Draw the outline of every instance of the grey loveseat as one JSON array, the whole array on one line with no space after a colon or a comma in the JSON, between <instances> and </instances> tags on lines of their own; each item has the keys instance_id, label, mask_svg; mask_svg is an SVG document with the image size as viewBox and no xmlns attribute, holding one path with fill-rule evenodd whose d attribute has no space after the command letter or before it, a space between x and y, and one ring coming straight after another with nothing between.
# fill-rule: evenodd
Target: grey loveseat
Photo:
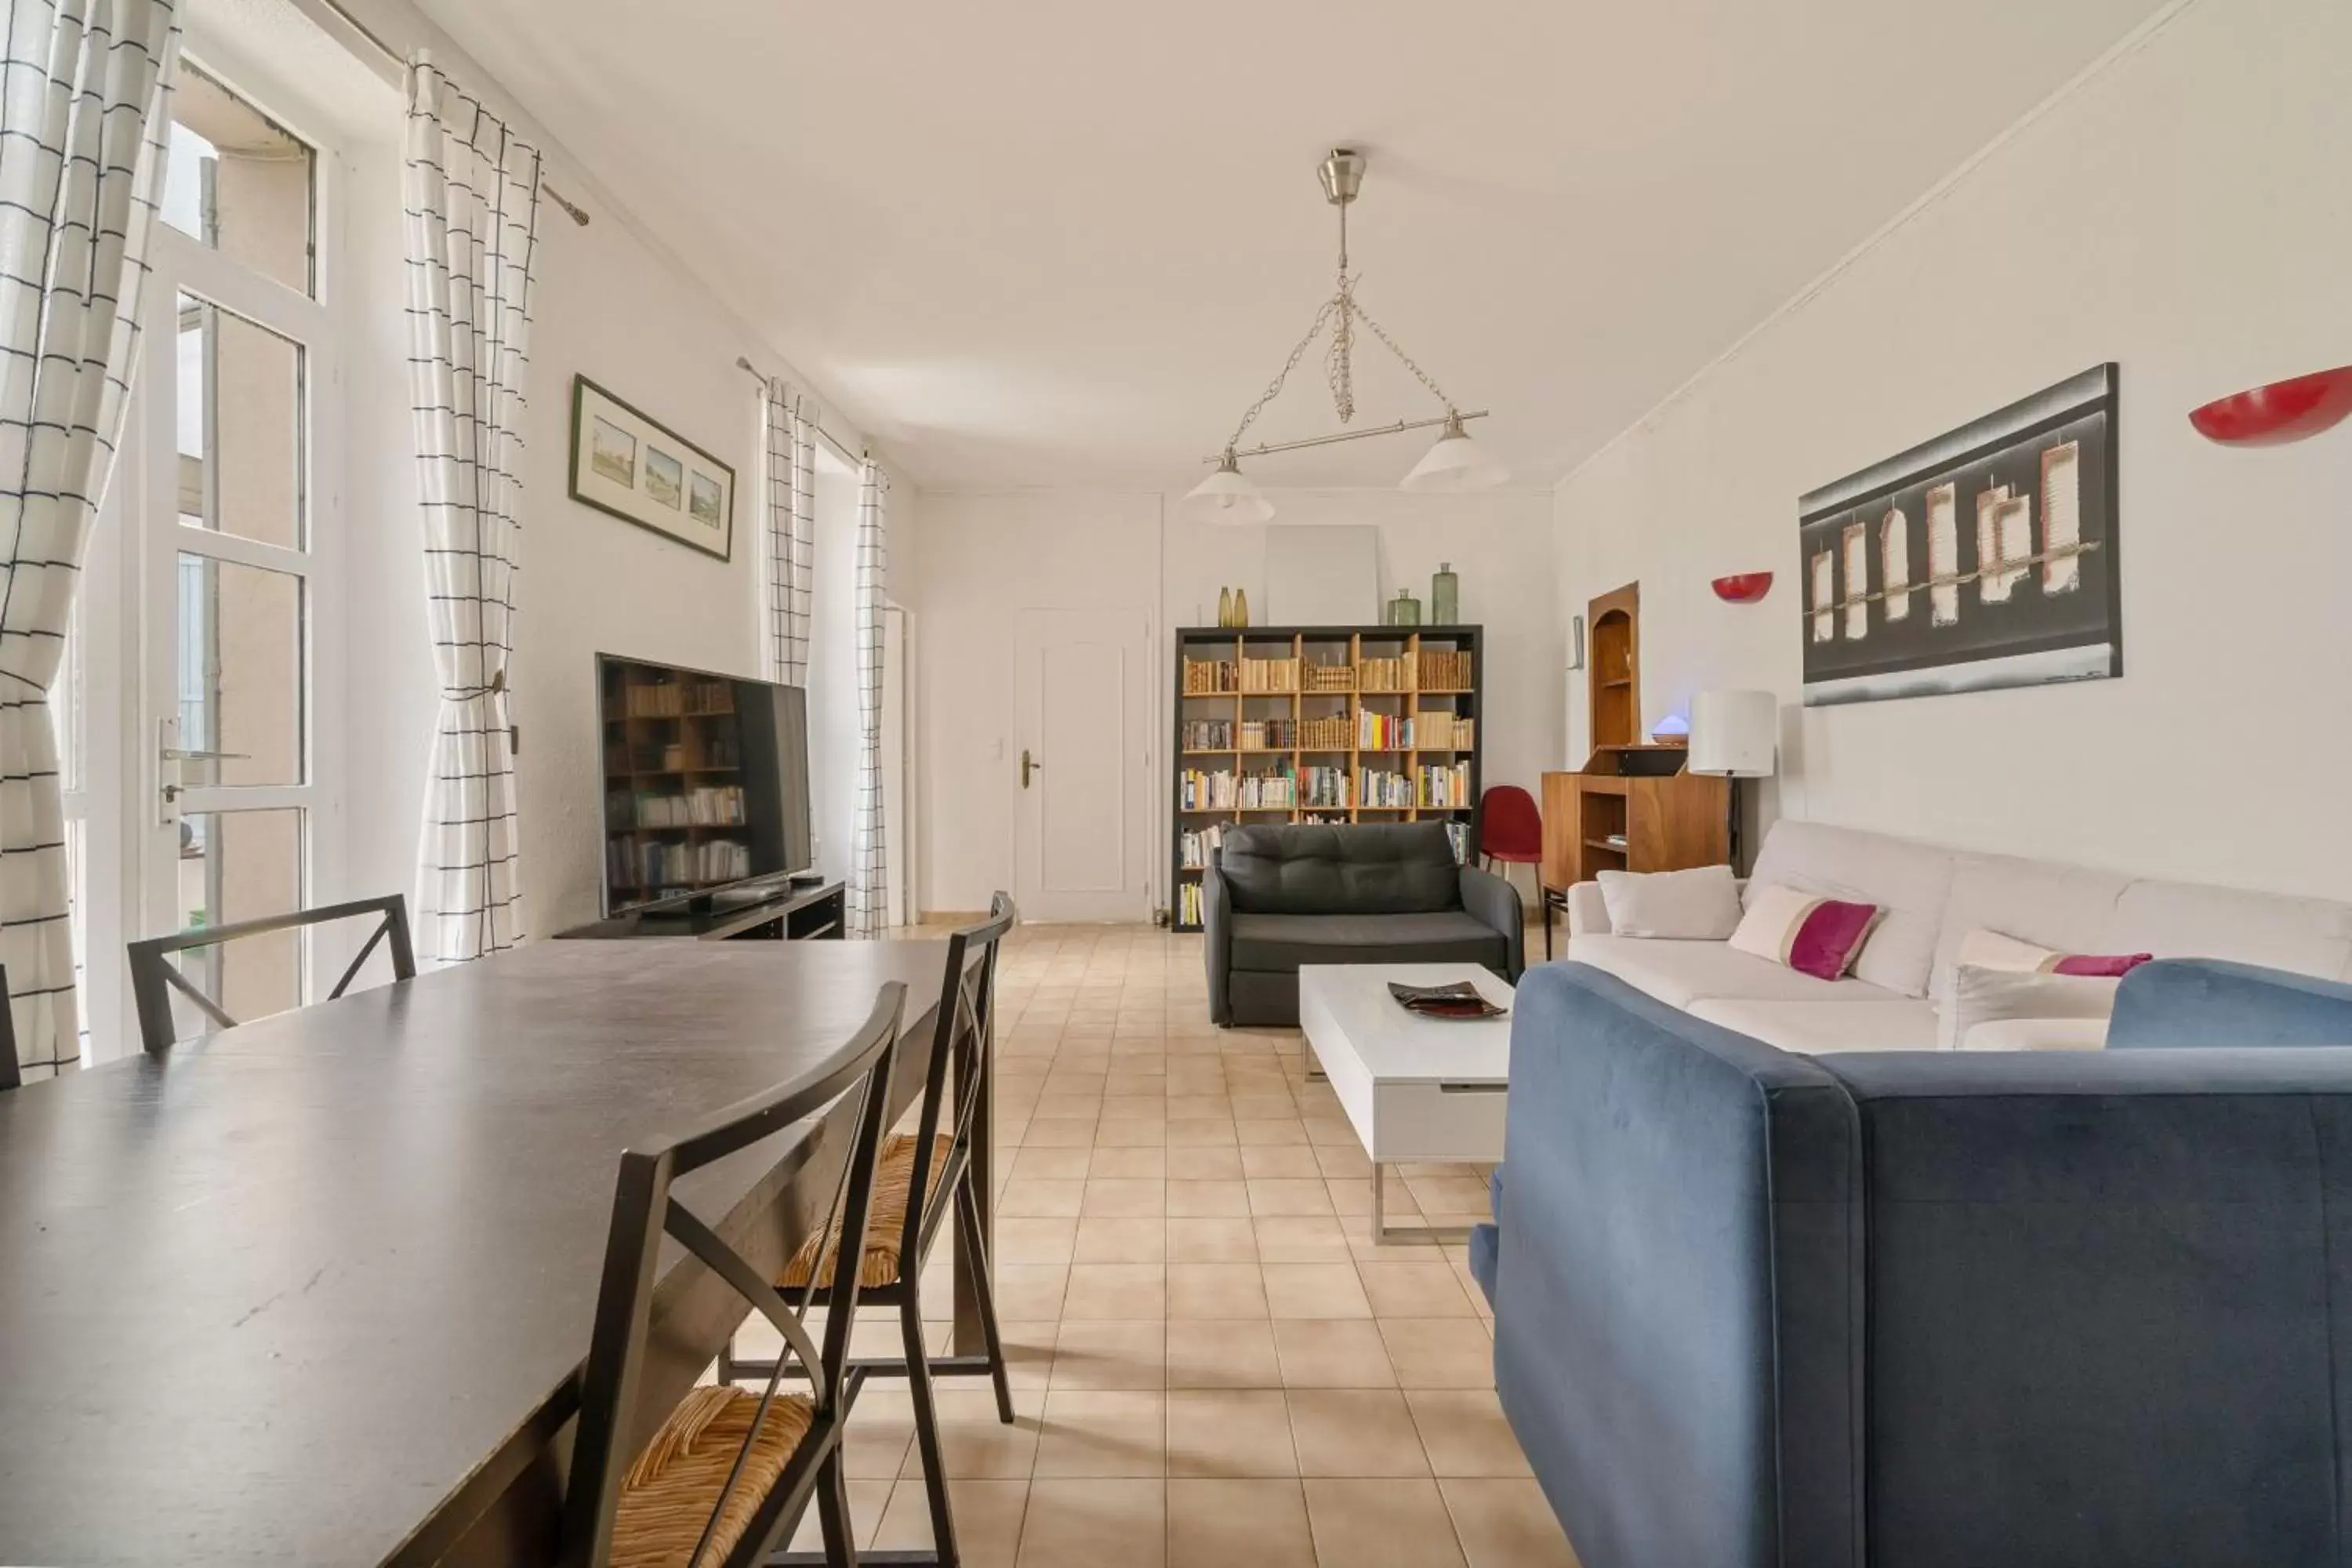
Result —
<instances>
[{"instance_id":1,"label":"grey loveseat","mask_svg":"<svg viewBox=\"0 0 2352 1568\"><path fill-rule=\"evenodd\" d=\"M1456 863L1442 822L1388 825L1268 825L1232 828L1203 878L1204 933L1210 1010L1218 1025L1289 1026L1297 1022L1297 970L1305 963L1476 963L1515 981L1524 965L1523 913L1517 891L1500 878Z\"/></svg>"}]
</instances>

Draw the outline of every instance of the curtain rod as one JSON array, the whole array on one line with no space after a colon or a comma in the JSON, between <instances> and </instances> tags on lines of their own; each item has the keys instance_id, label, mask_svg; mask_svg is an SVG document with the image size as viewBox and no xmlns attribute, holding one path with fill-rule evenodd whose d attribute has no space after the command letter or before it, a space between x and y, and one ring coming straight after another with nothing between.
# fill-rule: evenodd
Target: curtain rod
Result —
<instances>
[{"instance_id":1,"label":"curtain rod","mask_svg":"<svg viewBox=\"0 0 2352 1568\"><path fill-rule=\"evenodd\" d=\"M870 450L854 450L829 431L818 421L811 421L812 427L847 461L853 464L858 464L871 459ZM735 365L760 381L764 386L771 379L759 370L749 357L739 355Z\"/></svg>"},{"instance_id":2,"label":"curtain rod","mask_svg":"<svg viewBox=\"0 0 2352 1568\"><path fill-rule=\"evenodd\" d=\"M380 56L382 63L389 68L380 73L394 85L404 88L408 61L337 0L315 0ZM569 216L577 226L587 226L591 221L590 215L547 183L542 175L540 191Z\"/></svg>"}]
</instances>

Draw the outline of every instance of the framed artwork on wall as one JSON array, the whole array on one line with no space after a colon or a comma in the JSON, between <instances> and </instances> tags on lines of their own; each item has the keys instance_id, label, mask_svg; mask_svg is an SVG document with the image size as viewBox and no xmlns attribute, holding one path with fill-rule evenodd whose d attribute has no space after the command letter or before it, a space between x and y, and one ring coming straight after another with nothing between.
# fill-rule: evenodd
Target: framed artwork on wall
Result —
<instances>
[{"instance_id":1,"label":"framed artwork on wall","mask_svg":"<svg viewBox=\"0 0 2352 1568\"><path fill-rule=\"evenodd\" d=\"M1800 499L1800 574L1805 705L1819 706L2120 677L2123 668L2117 531L2116 365L2098 366Z\"/></svg>"},{"instance_id":2,"label":"framed artwork on wall","mask_svg":"<svg viewBox=\"0 0 2352 1568\"><path fill-rule=\"evenodd\" d=\"M730 558L735 473L732 468L582 375L574 375L569 492L574 500L665 535L724 561Z\"/></svg>"}]
</instances>

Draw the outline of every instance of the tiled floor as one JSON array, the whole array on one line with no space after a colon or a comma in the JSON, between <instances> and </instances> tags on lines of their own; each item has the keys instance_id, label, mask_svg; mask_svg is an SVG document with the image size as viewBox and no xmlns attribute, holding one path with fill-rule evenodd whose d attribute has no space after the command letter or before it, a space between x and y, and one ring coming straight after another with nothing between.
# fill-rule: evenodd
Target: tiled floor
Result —
<instances>
[{"instance_id":1,"label":"tiled floor","mask_svg":"<svg viewBox=\"0 0 2352 1568\"><path fill-rule=\"evenodd\" d=\"M1370 1172L1361 1149L1327 1086L1307 1081L1297 1032L1220 1030L1208 1022L1199 942L1139 927L1027 928L1009 939L1000 960L998 1302L1010 1349L1018 1424L1002 1426L980 1381L948 1380L941 1390L951 1493L967 1562L986 1568L1572 1568L1574 1561L1500 1413L1491 1386L1491 1323L1457 1245L1375 1246L1369 1239ZM877 1548L928 1545L929 1529L906 1393L880 1385L864 1396L851 1428L851 1489L862 1540ZM1391 1224L1484 1218L1485 1171L1432 1165L1392 1173L1386 1198Z\"/></svg>"}]
</instances>

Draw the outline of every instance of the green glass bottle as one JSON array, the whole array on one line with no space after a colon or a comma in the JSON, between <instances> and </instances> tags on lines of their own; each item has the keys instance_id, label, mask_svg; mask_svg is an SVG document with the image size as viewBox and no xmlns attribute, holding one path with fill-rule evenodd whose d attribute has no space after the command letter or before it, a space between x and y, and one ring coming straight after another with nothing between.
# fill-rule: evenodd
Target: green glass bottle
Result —
<instances>
[{"instance_id":1,"label":"green glass bottle","mask_svg":"<svg viewBox=\"0 0 2352 1568\"><path fill-rule=\"evenodd\" d=\"M1452 570L1449 563L1442 562L1439 571L1433 577L1430 602L1431 624L1437 626L1459 625L1458 576Z\"/></svg>"}]
</instances>

